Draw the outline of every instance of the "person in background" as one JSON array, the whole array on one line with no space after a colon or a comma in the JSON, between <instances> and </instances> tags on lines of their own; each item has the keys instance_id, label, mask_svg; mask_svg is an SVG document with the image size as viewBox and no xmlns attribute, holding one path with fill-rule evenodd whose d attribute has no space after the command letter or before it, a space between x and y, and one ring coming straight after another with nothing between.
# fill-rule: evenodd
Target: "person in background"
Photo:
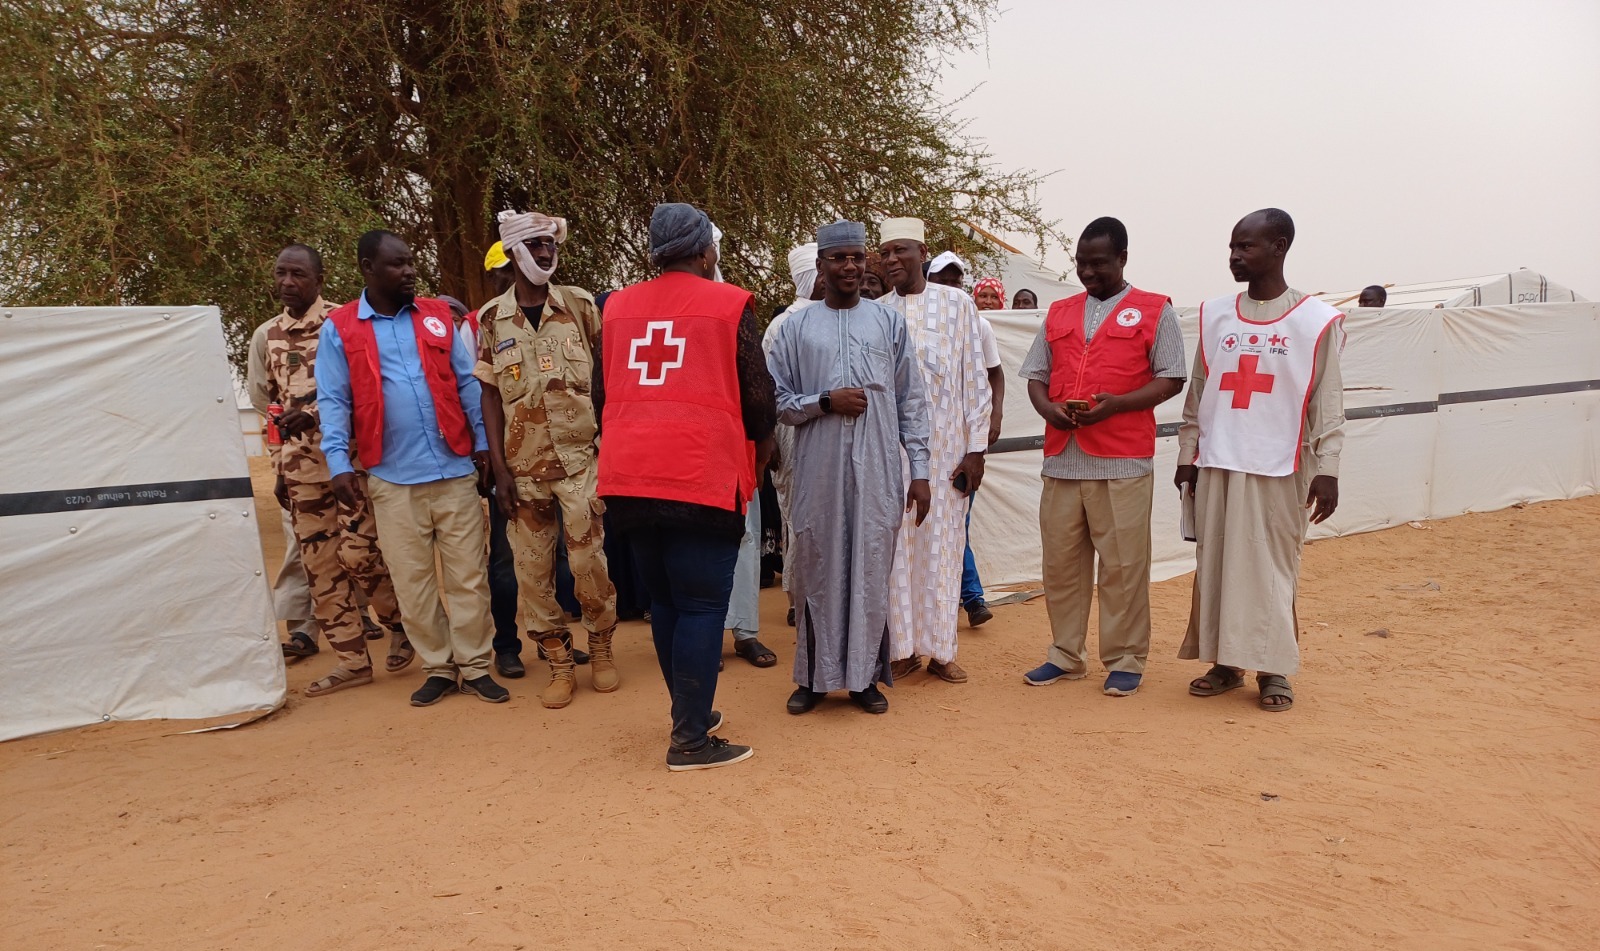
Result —
<instances>
[{"instance_id":1,"label":"person in background","mask_svg":"<svg viewBox=\"0 0 1600 951\"><path fill-rule=\"evenodd\" d=\"M866 268L862 275L861 280L860 296L867 300L876 300L886 295L888 291L888 286L883 274L883 263L880 254L875 250L869 250Z\"/></svg>"},{"instance_id":2,"label":"person in background","mask_svg":"<svg viewBox=\"0 0 1600 951\"><path fill-rule=\"evenodd\" d=\"M967 270L965 262L953 252L947 251L941 253L926 264L926 282L964 290L965 274Z\"/></svg>"},{"instance_id":3,"label":"person in background","mask_svg":"<svg viewBox=\"0 0 1600 951\"><path fill-rule=\"evenodd\" d=\"M1108 673L1101 692L1116 697L1132 695L1141 684L1151 637L1149 590L1153 457L1156 445L1155 407L1181 391L1184 375L1184 349L1176 313L1167 297L1135 288L1124 279L1128 234L1119 219L1097 218L1084 229L1075 249L1077 276L1086 291L1052 304L1020 371L1032 404L1046 423L1039 515L1046 600L1053 638L1045 663L1023 675L1025 682L1036 687L1085 677L1087 625L1098 578L1099 656Z\"/></svg>"},{"instance_id":4,"label":"person in background","mask_svg":"<svg viewBox=\"0 0 1600 951\"><path fill-rule=\"evenodd\" d=\"M985 277L976 282L973 292L973 297L976 308L980 311L993 310L1004 310L1006 306L1004 287L1000 279L992 277Z\"/></svg>"},{"instance_id":5,"label":"person in background","mask_svg":"<svg viewBox=\"0 0 1600 951\"><path fill-rule=\"evenodd\" d=\"M1242 686L1245 670L1255 670L1261 708L1272 713L1289 710L1295 701L1288 678L1300 667L1295 599L1306 527L1331 517L1338 504L1338 466L1345 422L1340 357L1345 341L1342 312L1289 286L1284 277L1285 258L1295 236L1293 220L1281 209L1269 208L1247 215L1234 227L1229 244L1229 267L1235 281L1248 284L1245 292L1204 302L1199 315L1199 341L1181 425L1175 484L1194 491L1197 545L1192 609L1179 657L1213 665L1189 685L1190 694L1209 698Z\"/></svg>"},{"instance_id":6,"label":"person in background","mask_svg":"<svg viewBox=\"0 0 1600 951\"><path fill-rule=\"evenodd\" d=\"M1381 308L1386 305L1387 297L1387 289L1381 285L1369 285L1360 291L1357 306L1364 308Z\"/></svg>"},{"instance_id":7,"label":"person in background","mask_svg":"<svg viewBox=\"0 0 1600 951\"><path fill-rule=\"evenodd\" d=\"M1036 294L1030 289L1023 288L1018 290L1013 296L1012 305L1012 310L1031 310L1040 308Z\"/></svg>"},{"instance_id":8,"label":"person in background","mask_svg":"<svg viewBox=\"0 0 1600 951\"><path fill-rule=\"evenodd\" d=\"M964 551L960 595L961 607L967 612L969 627L979 627L994 617L984 597L984 588L970 543L972 508L975 504L976 490L969 494L966 528L967 537ZM991 448L1000 438L1003 416L1005 381L997 340L991 322L980 314L980 331L982 335L983 361L992 396L988 443ZM980 289L985 281L999 282L994 279L987 278L979 282ZM997 300L1004 301L1003 287Z\"/></svg>"},{"instance_id":9,"label":"person in background","mask_svg":"<svg viewBox=\"0 0 1600 951\"><path fill-rule=\"evenodd\" d=\"M859 286L866 259L866 229L861 223L839 221L818 229L816 258L827 289L825 299L798 312L768 344L781 421L794 429L792 513L799 528L787 562L799 622L793 678L797 686L786 706L795 716L813 709L827 692L843 689L868 713L886 713L889 704L876 684L892 683L889 624L892 584L892 554L906 511L920 524L929 509L928 414L916 352L902 316L887 306L860 298ZM907 472L902 473L901 452L907 459Z\"/></svg>"},{"instance_id":10,"label":"person in background","mask_svg":"<svg viewBox=\"0 0 1600 951\"><path fill-rule=\"evenodd\" d=\"M687 204L657 204L649 228L651 262L661 275L610 294L603 311L604 405L598 488L618 529L629 537L637 567L651 594L651 625L658 661L672 701L672 728L666 759L669 771L710 769L747 760L754 751L714 736L723 719L713 708L724 628L747 507L756 490L756 475L770 459L775 412L772 381L761 352L761 338L749 291L713 280L719 259L712 223L703 212Z\"/></svg>"},{"instance_id":11,"label":"person in background","mask_svg":"<svg viewBox=\"0 0 1600 951\"><path fill-rule=\"evenodd\" d=\"M451 327L453 316L444 301L417 297L414 257L405 242L391 231L373 230L362 235L356 252L365 287L359 298L331 311L320 332L316 380L322 412L322 444L336 497L353 508L360 496L351 456L352 444L358 441L362 460L369 468L368 493L409 638L421 656L427 679L411 697L412 706L428 706L459 690L496 704L509 700L509 693L489 676L491 638L485 528L477 487L480 472L489 465L481 409L481 387L472 372L475 361L465 339Z\"/></svg>"},{"instance_id":12,"label":"person in background","mask_svg":"<svg viewBox=\"0 0 1600 951\"><path fill-rule=\"evenodd\" d=\"M599 693L615 692L621 684L611 650L616 623L615 594L605 558L595 470L597 415L603 406L600 360L601 315L587 290L550 283L567 233L565 219L510 211L500 214L500 233L514 260L514 286L483 308L476 373L483 386L483 406L496 506L508 520L522 618L550 666L551 680L540 699L544 707L557 710L572 703L576 662L564 609L556 597L557 551L563 541L589 642L591 686Z\"/></svg>"},{"instance_id":13,"label":"person in background","mask_svg":"<svg viewBox=\"0 0 1600 951\"><path fill-rule=\"evenodd\" d=\"M927 257L924 222L915 218L895 218L882 222L880 247L893 291L880 302L902 315L919 360L930 417L931 503L925 520L907 513L895 549L890 624L895 679L919 669L926 654L930 673L951 683L965 683L969 676L957 663L957 611L950 610L959 599L968 497L981 486L992 410L992 395L984 366L981 321L969 295L959 289L926 281L921 268Z\"/></svg>"}]
</instances>

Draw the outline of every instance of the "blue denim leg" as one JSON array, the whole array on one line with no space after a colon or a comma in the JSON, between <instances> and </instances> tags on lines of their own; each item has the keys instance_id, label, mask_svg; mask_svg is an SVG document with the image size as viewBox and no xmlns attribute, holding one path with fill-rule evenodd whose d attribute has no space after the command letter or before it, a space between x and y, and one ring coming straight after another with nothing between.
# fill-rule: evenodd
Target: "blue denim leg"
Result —
<instances>
[{"instance_id":1,"label":"blue denim leg","mask_svg":"<svg viewBox=\"0 0 1600 951\"><path fill-rule=\"evenodd\" d=\"M519 655L521 648L517 622L518 600L518 588L513 557L507 534L507 520L500 512L498 505L490 501L490 539L488 573L491 613L494 625L493 651L497 654Z\"/></svg>"},{"instance_id":2,"label":"blue denim leg","mask_svg":"<svg viewBox=\"0 0 1600 951\"><path fill-rule=\"evenodd\" d=\"M969 497L966 521L968 542L965 548L960 594L960 601L963 606L983 599L984 589L978 573L970 543L971 505L975 492Z\"/></svg>"}]
</instances>

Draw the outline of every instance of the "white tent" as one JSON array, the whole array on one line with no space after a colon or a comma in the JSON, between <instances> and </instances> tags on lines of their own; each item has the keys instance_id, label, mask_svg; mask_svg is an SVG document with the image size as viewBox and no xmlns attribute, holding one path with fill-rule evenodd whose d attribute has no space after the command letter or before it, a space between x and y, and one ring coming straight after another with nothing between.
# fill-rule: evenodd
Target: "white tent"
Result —
<instances>
[{"instance_id":1,"label":"white tent","mask_svg":"<svg viewBox=\"0 0 1600 951\"><path fill-rule=\"evenodd\" d=\"M1415 284L1385 285L1388 296L1386 306L1390 308L1467 307L1530 303L1584 301L1583 297L1564 286L1551 281L1541 273L1526 269L1486 276ZM1360 293L1358 289L1349 291L1323 292L1317 296L1340 308L1355 307Z\"/></svg>"},{"instance_id":2,"label":"white tent","mask_svg":"<svg viewBox=\"0 0 1600 951\"><path fill-rule=\"evenodd\" d=\"M13 308L0 319L0 429L7 449L0 459L0 646L9 680L0 697L0 740L109 720L166 718L243 721L282 704L286 684L259 541L253 496L218 312L213 307L145 308Z\"/></svg>"},{"instance_id":3,"label":"white tent","mask_svg":"<svg viewBox=\"0 0 1600 951\"><path fill-rule=\"evenodd\" d=\"M1347 319L1348 342L1342 361L1348 422L1341 462L1340 506L1332 519L1312 531L1312 538L1372 531L1413 521L1500 509L1521 502L1580 497L1600 492L1600 303L1571 302L1440 309L1357 309ZM991 453L983 486L974 503L971 542L984 582L990 586L1038 580L1040 576L1040 537L1037 523L1043 427L1015 374L1044 316L1041 311L986 312L999 338L1008 381L1003 438ZM1176 425L1181 415L1181 395L1158 408L1152 578L1169 578L1193 569L1193 546L1179 539L1177 493L1170 481L1176 462ZM1194 309L1179 311L1190 362L1196 345Z\"/></svg>"},{"instance_id":4,"label":"white tent","mask_svg":"<svg viewBox=\"0 0 1600 951\"><path fill-rule=\"evenodd\" d=\"M1073 296L1083 290L1081 286L1067 279L1064 275L1050 270L1037 261L989 232L969 224L967 228L969 236L988 245L1000 263L997 274L995 268L979 266L975 273L967 275L967 285L969 289L978 278L997 275L1004 285L1008 304L1018 290L1029 289L1035 293L1039 306L1046 309L1055 301Z\"/></svg>"}]
</instances>

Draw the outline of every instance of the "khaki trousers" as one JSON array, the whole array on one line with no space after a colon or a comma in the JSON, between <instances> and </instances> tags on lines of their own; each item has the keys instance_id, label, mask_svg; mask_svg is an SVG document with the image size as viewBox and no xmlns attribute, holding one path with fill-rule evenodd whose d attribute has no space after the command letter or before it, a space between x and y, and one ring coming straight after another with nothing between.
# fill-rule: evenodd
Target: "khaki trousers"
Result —
<instances>
[{"instance_id":1,"label":"khaki trousers","mask_svg":"<svg viewBox=\"0 0 1600 951\"><path fill-rule=\"evenodd\" d=\"M1095 558L1099 556L1099 644L1101 661L1108 671L1144 672L1151 635L1149 584L1151 553L1150 524L1154 475L1119 480L1067 480L1044 477L1040 508L1044 584L1053 640L1048 659L1058 667L1073 672L1086 672L1085 646L1091 602L1096 587Z\"/></svg>"},{"instance_id":2,"label":"khaki trousers","mask_svg":"<svg viewBox=\"0 0 1600 951\"><path fill-rule=\"evenodd\" d=\"M557 480L515 479L515 489L520 501L517 518L508 523L508 535L514 558L522 620L536 639L568 630L565 615L556 598L555 582L558 510L576 596L582 611L584 624L590 633L605 634L617 626L615 589L610 577L603 546L603 503L596 493L597 465L591 464L579 473Z\"/></svg>"},{"instance_id":3,"label":"khaki trousers","mask_svg":"<svg viewBox=\"0 0 1600 951\"><path fill-rule=\"evenodd\" d=\"M490 620L486 538L483 513L473 475L412 485L394 484L369 474L368 493L377 522L379 543L398 599L408 637L422 661L425 676L472 679L489 674L492 632ZM449 611L441 600L441 583Z\"/></svg>"},{"instance_id":4,"label":"khaki trousers","mask_svg":"<svg viewBox=\"0 0 1600 951\"><path fill-rule=\"evenodd\" d=\"M292 521L311 598L313 614L330 645L339 654L339 666L348 670L366 670L370 665L363 623L363 593L369 599L380 622L392 631L402 623L397 601L380 551L370 507L363 496L353 509L339 502L328 482L304 483L290 481L286 484Z\"/></svg>"},{"instance_id":5,"label":"khaki trousers","mask_svg":"<svg viewBox=\"0 0 1600 951\"><path fill-rule=\"evenodd\" d=\"M284 556L272 588L274 608L277 619L286 622L291 632L307 627L314 639L317 632L313 615L309 584L302 562L298 539L295 533L291 515L287 509L280 509L285 545Z\"/></svg>"}]
</instances>

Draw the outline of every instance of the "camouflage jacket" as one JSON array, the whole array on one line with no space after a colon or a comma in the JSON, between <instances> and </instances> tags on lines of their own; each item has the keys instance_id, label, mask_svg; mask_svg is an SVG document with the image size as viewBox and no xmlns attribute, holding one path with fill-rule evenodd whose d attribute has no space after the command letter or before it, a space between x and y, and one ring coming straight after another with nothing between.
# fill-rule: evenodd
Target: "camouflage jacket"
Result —
<instances>
[{"instance_id":1,"label":"camouflage jacket","mask_svg":"<svg viewBox=\"0 0 1600 951\"><path fill-rule=\"evenodd\" d=\"M552 285L536 330L516 304L515 287L479 310L479 360L475 375L499 390L505 410L506 428L504 439L506 462L515 476L542 480L559 479L585 470L595 460L597 420L593 390L600 378L601 317L590 293L578 287Z\"/></svg>"},{"instance_id":2,"label":"camouflage jacket","mask_svg":"<svg viewBox=\"0 0 1600 951\"><path fill-rule=\"evenodd\" d=\"M316 415L316 386L314 368L320 330L333 305L319 297L300 319L295 319L285 309L267 323L265 390L270 402L280 403L285 410L300 409ZM320 449L320 426L297 436L284 438L282 445L269 447L276 472L292 483L329 482L330 476L325 457Z\"/></svg>"}]
</instances>

